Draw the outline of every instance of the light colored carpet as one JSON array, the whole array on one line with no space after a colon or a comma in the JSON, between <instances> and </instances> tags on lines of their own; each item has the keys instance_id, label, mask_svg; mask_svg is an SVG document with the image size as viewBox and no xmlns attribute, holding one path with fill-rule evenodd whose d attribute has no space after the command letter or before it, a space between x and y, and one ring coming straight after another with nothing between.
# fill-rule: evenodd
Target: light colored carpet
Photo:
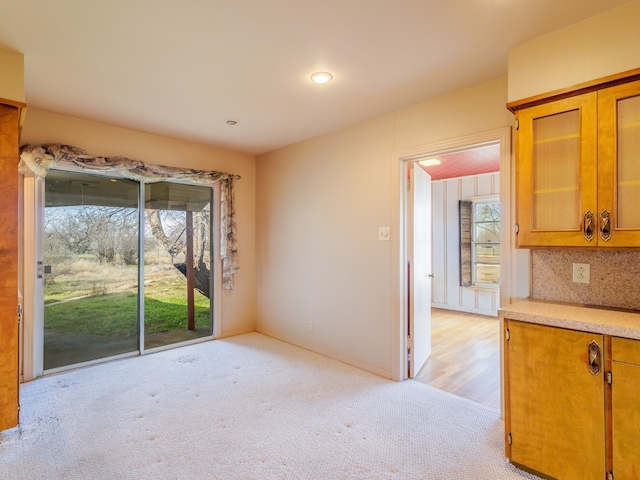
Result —
<instances>
[{"instance_id":1,"label":"light colored carpet","mask_svg":"<svg viewBox=\"0 0 640 480\"><path fill-rule=\"evenodd\" d=\"M157 479L458 479L489 480L535 478L508 464L503 456L502 425L498 411L412 381L395 383L308 351L256 333L244 335L82 369L40 379L21 386L21 427L0 434L0 479Z\"/></svg>"}]
</instances>

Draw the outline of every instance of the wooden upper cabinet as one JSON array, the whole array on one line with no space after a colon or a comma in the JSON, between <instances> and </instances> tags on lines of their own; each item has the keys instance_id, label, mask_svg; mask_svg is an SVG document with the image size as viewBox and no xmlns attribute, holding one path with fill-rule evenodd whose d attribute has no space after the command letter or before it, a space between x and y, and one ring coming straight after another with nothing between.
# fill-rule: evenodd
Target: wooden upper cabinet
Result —
<instances>
[{"instance_id":1,"label":"wooden upper cabinet","mask_svg":"<svg viewBox=\"0 0 640 480\"><path fill-rule=\"evenodd\" d=\"M517 135L517 220L519 231L517 236L518 246L583 246L596 245L595 235L585 236L585 231L595 230L597 185L596 172L597 119L596 115L597 97L595 93L590 93L544 104L518 111L517 117L519 125Z\"/></svg>"},{"instance_id":2,"label":"wooden upper cabinet","mask_svg":"<svg viewBox=\"0 0 640 480\"><path fill-rule=\"evenodd\" d=\"M598 208L599 222L608 222L608 226L600 235L598 246L623 247L640 247L640 81L620 85L598 91Z\"/></svg>"},{"instance_id":3,"label":"wooden upper cabinet","mask_svg":"<svg viewBox=\"0 0 640 480\"><path fill-rule=\"evenodd\" d=\"M516 154L517 222L518 226L517 247L566 247L640 247L640 81L634 81L516 110L518 125Z\"/></svg>"}]
</instances>

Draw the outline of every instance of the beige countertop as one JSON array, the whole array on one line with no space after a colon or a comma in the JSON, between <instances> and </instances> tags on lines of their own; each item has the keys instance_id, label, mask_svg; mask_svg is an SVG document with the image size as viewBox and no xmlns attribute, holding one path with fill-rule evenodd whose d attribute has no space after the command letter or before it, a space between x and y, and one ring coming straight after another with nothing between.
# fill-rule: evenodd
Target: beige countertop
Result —
<instances>
[{"instance_id":1,"label":"beige countertop","mask_svg":"<svg viewBox=\"0 0 640 480\"><path fill-rule=\"evenodd\" d=\"M539 300L519 300L508 306L499 309L499 317L564 328L640 340L640 311L620 310L551 302Z\"/></svg>"}]
</instances>

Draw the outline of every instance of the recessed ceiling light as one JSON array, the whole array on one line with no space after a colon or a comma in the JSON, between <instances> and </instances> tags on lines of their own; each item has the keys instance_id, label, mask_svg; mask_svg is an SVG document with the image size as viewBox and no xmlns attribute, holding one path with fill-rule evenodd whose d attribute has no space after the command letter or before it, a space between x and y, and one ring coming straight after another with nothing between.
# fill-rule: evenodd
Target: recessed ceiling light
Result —
<instances>
[{"instance_id":1,"label":"recessed ceiling light","mask_svg":"<svg viewBox=\"0 0 640 480\"><path fill-rule=\"evenodd\" d=\"M439 159L435 158L430 158L428 159L422 160L418 162L420 165L428 167L429 166L433 166L441 164L441 162Z\"/></svg>"},{"instance_id":2,"label":"recessed ceiling light","mask_svg":"<svg viewBox=\"0 0 640 480\"><path fill-rule=\"evenodd\" d=\"M311 79L314 83L319 84L325 84L332 80L333 76L331 73L327 72L316 72L311 75Z\"/></svg>"},{"instance_id":3,"label":"recessed ceiling light","mask_svg":"<svg viewBox=\"0 0 640 480\"><path fill-rule=\"evenodd\" d=\"M237 125L238 121L234 119L227 119L226 122L226 124L232 126Z\"/></svg>"}]
</instances>

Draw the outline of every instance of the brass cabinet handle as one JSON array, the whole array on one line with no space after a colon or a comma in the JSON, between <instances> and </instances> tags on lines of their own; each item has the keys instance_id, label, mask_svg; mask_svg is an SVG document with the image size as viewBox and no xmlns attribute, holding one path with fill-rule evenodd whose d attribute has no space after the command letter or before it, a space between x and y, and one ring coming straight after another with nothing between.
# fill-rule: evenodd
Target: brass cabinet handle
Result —
<instances>
[{"instance_id":1,"label":"brass cabinet handle","mask_svg":"<svg viewBox=\"0 0 640 480\"><path fill-rule=\"evenodd\" d=\"M609 211L605 209L601 212L600 217L600 235L603 241L608 241L611 237L611 216Z\"/></svg>"},{"instance_id":2,"label":"brass cabinet handle","mask_svg":"<svg viewBox=\"0 0 640 480\"><path fill-rule=\"evenodd\" d=\"M594 215L592 211L589 210L584 213L584 228L583 226L584 238L588 241L593 240L595 227L594 220Z\"/></svg>"},{"instance_id":3,"label":"brass cabinet handle","mask_svg":"<svg viewBox=\"0 0 640 480\"><path fill-rule=\"evenodd\" d=\"M588 367L590 372L594 375L596 375L600 372L601 364L600 346L594 340L588 344Z\"/></svg>"}]
</instances>

